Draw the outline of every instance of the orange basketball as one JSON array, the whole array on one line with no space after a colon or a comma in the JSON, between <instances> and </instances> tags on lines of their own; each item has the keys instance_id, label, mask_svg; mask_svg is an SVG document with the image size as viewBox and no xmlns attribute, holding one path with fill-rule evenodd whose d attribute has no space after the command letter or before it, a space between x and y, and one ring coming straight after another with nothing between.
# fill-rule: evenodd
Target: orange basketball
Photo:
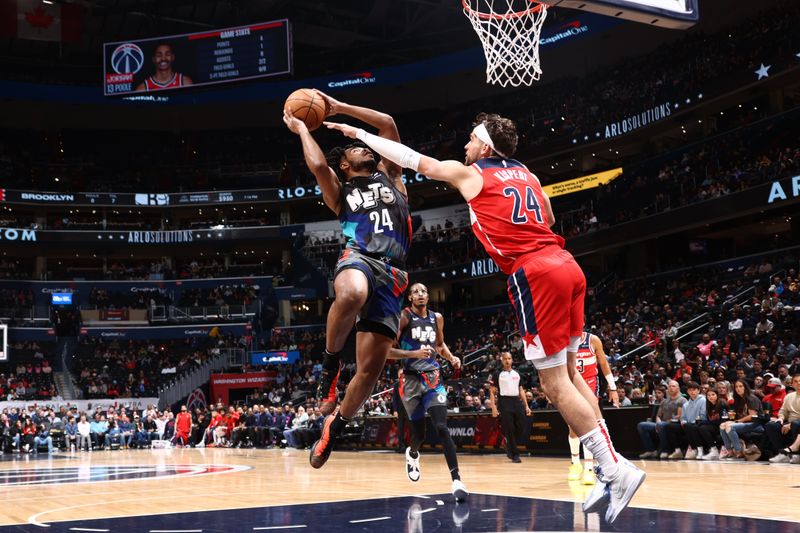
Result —
<instances>
[{"instance_id":1,"label":"orange basketball","mask_svg":"<svg viewBox=\"0 0 800 533\"><path fill-rule=\"evenodd\" d=\"M285 103L284 109L289 109L295 117L304 122L308 129L312 131L316 129L321 125L327 114L328 108L326 101L312 90L303 88L297 90L290 94Z\"/></svg>"}]
</instances>

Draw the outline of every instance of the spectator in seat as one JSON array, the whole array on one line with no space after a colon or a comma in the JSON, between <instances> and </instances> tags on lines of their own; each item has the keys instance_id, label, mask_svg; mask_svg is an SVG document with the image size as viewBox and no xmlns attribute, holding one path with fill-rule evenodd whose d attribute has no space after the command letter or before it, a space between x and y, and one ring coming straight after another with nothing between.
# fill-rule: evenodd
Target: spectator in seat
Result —
<instances>
[{"instance_id":1,"label":"spectator in seat","mask_svg":"<svg viewBox=\"0 0 800 533\"><path fill-rule=\"evenodd\" d=\"M745 454L744 446L741 440L741 436L747 433L759 430L763 431L763 427L757 418L762 411L762 404L751 391L749 385L743 380L736 380L734 384L734 402L733 409L729 413L730 420L721 424L720 433L726 448L720 455L720 459L741 460L753 460L759 458L753 453ZM755 456L755 459L750 458Z\"/></svg>"},{"instance_id":2,"label":"spectator in seat","mask_svg":"<svg viewBox=\"0 0 800 533\"><path fill-rule=\"evenodd\" d=\"M310 447L320 436L324 419L319 408L314 408L313 413L309 417L308 426L305 428L299 428L295 433L295 438L297 442L297 448L304 449Z\"/></svg>"},{"instance_id":3,"label":"spectator in seat","mask_svg":"<svg viewBox=\"0 0 800 533\"><path fill-rule=\"evenodd\" d=\"M624 387L620 387L618 390L619 402L619 407L627 407L632 405L631 399L627 397L627 393Z\"/></svg>"},{"instance_id":4,"label":"spectator in seat","mask_svg":"<svg viewBox=\"0 0 800 533\"><path fill-rule=\"evenodd\" d=\"M22 427L21 440L21 449L27 453L29 453L34 450L35 442L34 440L37 433L37 427L32 418L28 418Z\"/></svg>"},{"instance_id":5,"label":"spectator in seat","mask_svg":"<svg viewBox=\"0 0 800 533\"><path fill-rule=\"evenodd\" d=\"M100 449L102 446L108 427L105 417L101 417L100 413L95 413L94 420L90 423L91 431L91 436L93 447Z\"/></svg>"},{"instance_id":6,"label":"spectator in seat","mask_svg":"<svg viewBox=\"0 0 800 533\"><path fill-rule=\"evenodd\" d=\"M11 430L11 435L13 448L17 451L21 451L21 448L24 434L23 431L23 422L18 418L13 424Z\"/></svg>"},{"instance_id":7,"label":"spectator in seat","mask_svg":"<svg viewBox=\"0 0 800 533\"><path fill-rule=\"evenodd\" d=\"M150 433L145 424L138 415L135 415L133 420L134 428L134 436L133 445L137 448L144 448L150 446L151 440Z\"/></svg>"},{"instance_id":8,"label":"spectator in seat","mask_svg":"<svg viewBox=\"0 0 800 533\"><path fill-rule=\"evenodd\" d=\"M779 412L784 403L785 398L787 395L786 390L779 378L771 378L767 383L765 387L766 394L762 397L762 402L765 408L769 404L770 411L769 415L772 416Z\"/></svg>"},{"instance_id":9,"label":"spectator in seat","mask_svg":"<svg viewBox=\"0 0 800 533\"><path fill-rule=\"evenodd\" d=\"M13 448L13 438L12 431L13 425L5 412L0 415L0 454L4 453L11 452Z\"/></svg>"},{"instance_id":10,"label":"spectator in seat","mask_svg":"<svg viewBox=\"0 0 800 533\"><path fill-rule=\"evenodd\" d=\"M135 428L134 424L130 420L127 414L122 414L117 424L120 432L121 445L122 449L127 449L131 447L133 440Z\"/></svg>"},{"instance_id":11,"label":"spectator in seat","mask_svg":"<svg viewBox=\"0 0 800 533\"><path fill-rule=\"evenodd\" d=\"M728 417L728 405L720 397L716 389L712 388L706 392L706 419L700 421L694 426L687 426L687 437L691 445L698 450L698 454L697 459L708 460L715 460L719 459L719 451L718 442L720 439L720 425Z\"/></svg>"},{"instance_id":12,"label":"spectator in seat","mask_svg":"<svg viewBox=\"0 0 800 533\"><path fill-rule=\"evenodd\" d=\"M66 449L73 451L78 448L78 429L77 424L74 417L70 415L67 420L67 422L64 427L65 443Z\"/></svg>"},{"instance_id":13,"label":"spectator in seat","mask_svg":"<svg viewBox=\"0 0 800 533\"><path fill-rule=\"evenodd\" d=\"M163 414L165 419L165 423L164 432L161 438L165 440L171 441L175 434L175 417L171 410L166 410Z\"/></svg>"},{"instance_id":14,"label":"spectator in seat","mask_svg":"<svg viewBox=\"0 0 800 533\"><path fill-rule=\"evenodd\" d=\"M82 413L77 424L78 438L78 448L79 450L86 446L87 451L91 452L93 448L91 440L91 425L88 421L85 413Z\"/></svg>"},{"instance_id":15,"label":"spectator in seat","mask_svg":"<svg viewBox=\"0 0 800 533\"><path fill-rule=\"evenodd\" d=\"M774 323L768 318L766 313L762 312L760 315L760 319L755 328L755 341L764 344L769 344L771 340L771 335L774 329Z\"/></svg>"},{"instance_id":16,"label":"spectator in seat","mask_svg":"<svg viewBox=\"0 0 800 533\"><path fill-rule=\"evenodd\" d=\"M166 413L162 413L161 415L156 417L154 420L156 427L156 435L154 440L163 440L166 430L167 420Z\"/></svg>"},{"instance_id":17,"label":"spectator in seat","mask_svg":"<svg viewBox=\"0 0 800 533\"><path fill-rule=\"evenodd\" d=\"M148 440L147 441L148 447L152 442L153 440L157 440L159 437L158 426L156 422L156 417L152 415L148 415L142 422L143 428L147 433Z\"/></svg>"},{"instance_id":18,"label":"spectator in seat","mask_svg":"<svg viewBox=\"0 0 800 533\"><path fill-rule=\"evenodd\" d=\"M283 431L290 425L290 419L289 415L279 409L270 408L275 410L270 420L268 428L270 443L276 445L282 440Z\"/></svg>"},{"instance_id":19,"label":"spectator in seat","mask_svg":"<svg viewBox=\"0 0 800 533\"><path fill-rule=\"evenodd\" d=\"M112 448L112 444L116 443L121 446L121 432L115 419L110 417L108 424L106 433L104 439L104 446L107 451L110 451Z\"/></svg>"},{"instance_id":20,"label":"spectator in seat","mask_svg":"<svg viewBox=\"0 0 800 533\"><path fill-rule=\"evenodd\" d=\"M705 333L703 336L701 342L697 346L698 350L705 360L709 358L712 348L718 343L711 339L709 334Z\"/></svg>"},{"instance_id":21,"label":"spectator in seat","mask_svg":"<svg viewBox=\"0 0 800 533\"><path fill-rule=\"evenodd\" d=\"M787 443L793 443L800 434L800 373L792 377L792 387L794 391L786 395L776 418L765 425L766 440L765 445L768 452L773 453L783 449ZM770 462L777 463L790 462L790 455L779 453L770 458Z\"/></svg>"},{"instance_id":22,"label":"spectator in seat","mask_svg":"<svg viewBox=\"0 0 800 533\"><path fill-rule=\"evenodd\" d=\"M680 425L671 424L666 427L667 431L667 436L674 451L670 454L669 459L682 459L684 456L680 447L680 441L686 436L688 441L688 433L697 429L701 421L707 420L706 415L706 406L707 402L705 396L700 395L700 387L698 383L691 381L687 385L687 390L689 395L689 399L684 405L679 419ZM696 459L698 454L702 455L703 450L695 446L690 443L687 449L685 459Z\"/></svg>"},{"instance_id":23,"label":"spectator in seat","mask_svg":"<svg viewBox=\"0 0 800 533\"><path fill-rule=\"evenodd\" d=\"M36 434L34 438L34 445L33 450L34 454L38 453L38 448L40 444L46 444L48 448L48 454L52 454L56 451L53 446L53 440L47 427L43 424L39 424L36 428Z\"/></svg>"},{"instance_id":24,"label":"spectator in seat","mask_svg":"<svg viewBox=\"0 0 800 533\"><path fill-rule=\"evenodd\" d=\"M263 405L254 405L251 423L248 428L250 442L256 447L261 447L265 446L269 414L265 406Z\"/></svg>"},{"instance_id":25,"label":"spectator in seat","mask_svg":"<svg viewBox=\"0 0 800 533\"><path fill-rule=\"evenodd\" d=\"M283 432L287 447L299 447L294 437L297 430L301 428L305 428L308 426L309 416L303 406L299 406L297 409L297 414L292 421L292 425L291 429L288 429Z\"/></svg>"},{"instance_id":26,"label":"spectator in seat","mask_svg":"<svg viewBox=\"0 0 800 533\"><path fill-rule=\"evenodd\" d=\"M678 425L678 421L682 413L683 407L686 403L687 399L680 395L678 381L670 380L668 384L668 390L667 397L663 400L658 408L654 421L643 421L638 424L637 428L645 450L639 457L644 459L659 457L666 460L669 455L669 440L664 429L671 424Z\"/></svg>"}]
</instances>

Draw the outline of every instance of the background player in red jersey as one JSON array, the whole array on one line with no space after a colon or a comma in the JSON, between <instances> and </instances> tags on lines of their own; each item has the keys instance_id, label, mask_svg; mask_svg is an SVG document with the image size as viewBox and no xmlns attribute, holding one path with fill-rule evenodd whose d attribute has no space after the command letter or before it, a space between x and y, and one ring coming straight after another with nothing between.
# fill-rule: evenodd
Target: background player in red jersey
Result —
<instances>
[{"instance_id":1,"label":"background player in red jersey","mask_svg":"<svg viewBox=\"0 0 800 533\"><path fill-rule=\"evenodd\" d=\"M609 400L619 408L619 399L614 378L607 360L601 340L595 335L584 331L576 355L576 370L599 401L600 389L598 375L598 365L602 371L608 385ZM591 485L595 484L594 463L592 452L587 448L583 446L585 465L585 469L580 466L580 440L570 426L569 431L569 443L571 455L571 463L568 475L568 481L575 481L580 480L585 485Z\"/></svg>"},{"instance_id":2,"label":"background player in red jersey","mask_svg":"<svg viewBox=\"0 0 800 533\"><path fill-rule=\"evenodd\" d=\"M171 44L165 42L157 44L155 48L151 59L155 69L155 73L147 78L136 87L136 91L151 91L192 85L193 81L189 76L173 70L173 64L176 57Z\"/></svg>"},{"instance_id":3,"label":"background player in red jersey","mask_svg":"<svg viewBox=\"0 0 800 533\"><path fill-rule=\"evenodd\" d=\"M549 200L536 177L521 163L512 159L517 143L516 124L512 121L494 114L480 114L465 149L465 163L438 160L423 155L399 143L383 139L345 124L325 123L329 128L340 130L344 135L361 140L385 158L437 180L446 182L457 189L468 203L474 233L489 254L508 276L508 295L515 308L525 346L525 355L537 368L543 388L563 417L598 461L598 482L584 505L584 512L595 512L608 500L605 519L611 524L627 505L646 477L645 473L617 454L592 392L575 371L575 357L583 329L585 277L572 256L563 248L564 240L550 229L555 220Z\"/></svg>"}]
</instances>

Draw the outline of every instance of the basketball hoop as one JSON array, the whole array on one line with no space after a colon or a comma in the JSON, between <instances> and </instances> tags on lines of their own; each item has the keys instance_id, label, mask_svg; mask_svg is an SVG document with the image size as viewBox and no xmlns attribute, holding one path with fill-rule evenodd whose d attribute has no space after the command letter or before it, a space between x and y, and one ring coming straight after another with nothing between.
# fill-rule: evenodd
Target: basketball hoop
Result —
<instances>
[{"instance_id":1,"label":"basketball hoop","mask_svg":"<svg viewBox=\"0 0 800 533\"><path fill-rule=\"evenodd\" d=\"M498 84L504 87L510 85L516 87L523 85L529 86L540 78L542 72L539 57L539 44L541 32L547 12L547 6L535 0L462 0L463 10L481 40L487 64L486 69L487 83Z\"/></svg>"}]
</instances>

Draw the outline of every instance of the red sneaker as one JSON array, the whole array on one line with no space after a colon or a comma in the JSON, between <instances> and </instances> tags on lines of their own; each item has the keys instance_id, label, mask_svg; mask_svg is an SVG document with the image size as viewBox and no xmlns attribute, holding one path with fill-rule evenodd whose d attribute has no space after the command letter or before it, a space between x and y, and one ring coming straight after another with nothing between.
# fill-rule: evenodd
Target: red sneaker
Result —
<instances>
[{"instance_id":1,"label":"red sneaker","mask_svg":"<svg viewBox=\"0 0 800 533\"><path fill-rule=\"evenodd\" d=\"M310 463L313 468L318 469L322 467L327 461L332 451L336 441L336 437L331 431L331 425L338 413L338 406L331 415L326 418L322 430L320 439L311 446L310 457Z\"/></svg>"},{"instance_id":2,"label":"red sneaker","mask_svg":"<svg viewBox=\"0 0 800 533\"><path fill-rule=\"evenodd\" d=\"M344 365L340 360L337 371L323 369L320 375L316 396L321 414L326 417L333 412L337 405L338 398L337 387L338 380Z\"/></svg>"}]
</instances>

